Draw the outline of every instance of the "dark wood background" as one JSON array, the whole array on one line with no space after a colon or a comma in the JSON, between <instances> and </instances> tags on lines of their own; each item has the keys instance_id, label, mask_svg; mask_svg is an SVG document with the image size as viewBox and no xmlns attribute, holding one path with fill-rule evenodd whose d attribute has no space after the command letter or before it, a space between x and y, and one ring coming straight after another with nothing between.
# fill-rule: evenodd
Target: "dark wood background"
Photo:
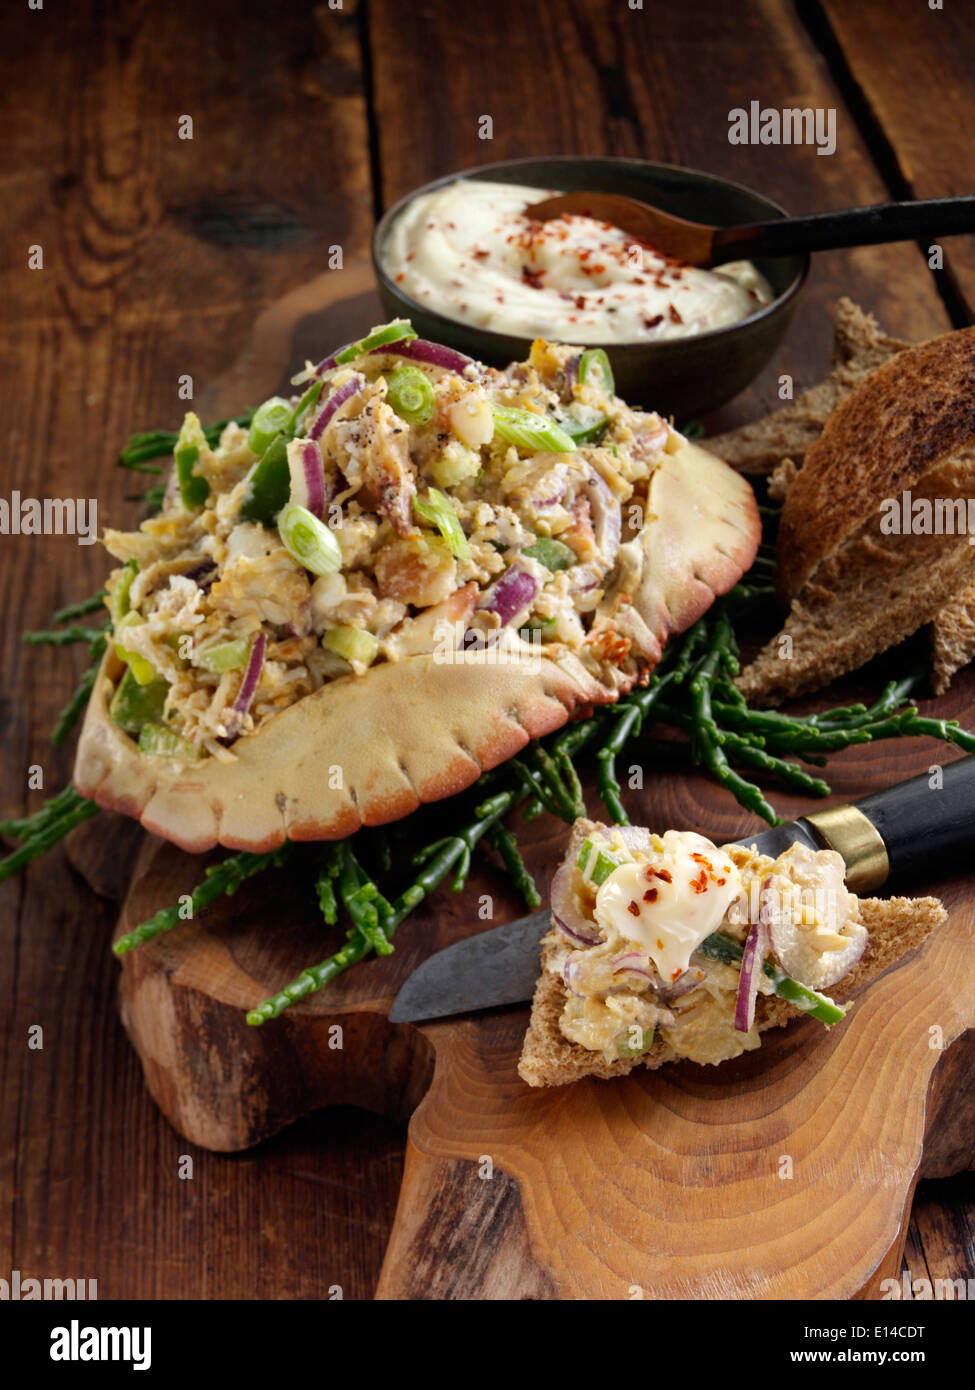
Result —
<instances>
[{"instance_id":1,"label":"dark wood background","mask_svg":"<svg viewBox=\"0 0 975 1390\"><path fill-rule=\"evenodd\" d=\"M99 497L101 525L129 523L134 479L112 466L129 431L179 421L178 376L191 373L203 411L212 382L225 398L253 340L257 317L320 276L336 243L351 266L365 254L375 215L411 187L443 173L519 154L613 153L687 164L742 180L800 213L896 197L972 192L975 115L975 36L961 0L932 11L923 0L760 0L627 4L627 0L496 0L489 6L450 0L270 6L245 0L87 0L30 11L25 0L4 12L0 70L6 101L0 157L4 227L0 283L6 326L0 345L5 494ZM192 1181L177 1176L186 1145L154 1110L116 1015L116 968L108 948L116 908L79 879L61 849L0 890L0 1067L0 1267L46 1277L98 1277L101 1296L317 1298L339 1284L346 1298L371 1295L391 1223L401 1170L402 1131L396 1124L351 1108L316 1114L254 1152L231 1158L195 1150ZM28 766L41 762L49 790L70 777L71 749L53 753L45 739L83 657L21 646L21 628L46 625L52 608L97 587L105 570L100 550L62 538L1 538L3 816L24 814ZM827 367L830 308L846 292L873 310L892 333L917 338L973 321L975 242L948 242L945 271L934 276L916 245L821 255L776 369L808 385ZM968 1175L918 1188L906 1260L915 1278L975 1275L975 1178ZM768 106L836 107L837 152L728 145L728 111L755 99ZM745 420L773 401L771 371L718 422ZM44 1051L26 1048L28 1027L44 1025ZM134 839L121 827L113 851L124 863ZM267 360L268 392L291 364ZM43 246L44 269L27 269L29 246ZM493 117L493 140L478 139L480 116ZM177 138L182 115L193 116L193 140Z\"/></svg>"}]
</instances>

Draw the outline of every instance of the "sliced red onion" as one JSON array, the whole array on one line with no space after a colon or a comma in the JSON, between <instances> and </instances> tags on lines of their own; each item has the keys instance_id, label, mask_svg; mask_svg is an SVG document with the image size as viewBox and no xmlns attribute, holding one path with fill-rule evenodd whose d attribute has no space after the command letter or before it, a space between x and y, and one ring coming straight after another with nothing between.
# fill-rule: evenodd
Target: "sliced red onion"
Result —
<instances>
[{"instance_id":1,"label":"sliced red onion","mask_svg":"<svg viewBox=\"0 0 975 1390\"><path fill-rule=\"evenodd\" d=\"M538 587L533 575L513 564L483 595L479 607L497 613L503 626L507 626L516 615L526 610L535 598Z\"/></svg>"},{"instance_id":2,"label":"sliced red onion","mask_svg":"<svg viewBox=\"0 0 975 1390\"><path fill-rule=\"evenodd\" d=\"M763 962L768 946L769 897L768 890L772 879L768 876L763 883L759 901L759 910L757 920L750 928L744 947L736 1002L734 1027L737 1031L748 1032L753 1026L759 985Z\"/></svg>"},{"instance_id":3,"label":"sliced red onion","mask_svg":"<svg viewBox=\"0 0 975 1390\"><path fill-rule=\"evenodd\" d=\"M651 838L652 832L644 827L633 825L613 825L613 835L619 839L623 846L632 852L638 851L651 853L653 850Z\"/></svg>"},{"instance_id":4,"label":"sliced red onion","mask_svg":"<svg viewBox=\"0 0 975 1390\"><path fill-rule=\"evenodd\" d=\"M206 559L190 569L184 572L182 577L193 581L202 589L207 591L215 579L216 565L212 559Z\"/></svg>"},{"instance_id":5,"label":"sliced red onion","mask_svg":"<svg viewBox=\"0 0 975 1390\"><path fill-rule=\"evenodd\" d=\"M266 639L264 633L259 633L252 644L247 665L238 695L233 707L236 713L242 716L248 712L258 686L264 662Z\"/></svg>"},{"instance_id":6,"label":"sliced red onion","mask_svg":"<svg viewBox=\"0 0 975 1390\"><path fill-rule=\"evenodd\" d=\"M552 917L559 929L571 940L578 945L584 947L590 947L599 943L600 938L596 937L589 938L581 935L570 927L559 915L553 912Z\"/></svg>"},{"instance_id":7,"label":"sliced red onion","mask_svg":"<svg viewBox=\"0 0 975 1390\"><path fill-rule=\"evenodd\" d=\"M287 446L287 455L290 474L290 501L304 507L319 519L323 518L328 498L328 488L326 482L324 463L319 443L311 439L292 440Z\"/></svg>"},{"instance_id":8,"label":"sliced red onion","mask_svg":"<svg viewBox=\"0 0 975 1390\"><path fill-rule=\"evenodd\" d=\"M419 338L383 345L371 350L370 355L392 355L426 363L460 375L465 375L466 369L472 366L477 367L473 359L443 345Z\"/></svg>"},{"instance_id":9,"label":"sliced red onion","mask_svg":"<svg viewBox=\"0 0 975 1390\"><path fill-rule=\"evenodd\" d=\"M602 939L595 924L587 920L577 906L572 888L574 865L573 860L566 860L560 866L553 878L550 895L553 917L560 929L571 939L583 946L592 946Z\"/></svg>"},{"instance_id":10,"label":"sliced red onion","mask_svg":"<svg viewBox=\"0 0 975 1390\"><path fill-rule=\"evenodd\" d=\"M658 978L656 972L648 956L635 952L631 952L616 958L614 962L614 974L627 973L634 973L644 977L652 983L658 983Z\"/></svg>"},{"instance_id":11,"label":"sliced red onion","mask_svg":"<svg viewBox=\"0 0 975 1390\"><path fill-rule=\"evenodd\" d=\"M361 373L356 373L327 399L314 421L308 433L309 438L316 441L320 439L325 429L339 408L361 390L367 383L366 379Z\"/></svg>"},{"instance_id":12,"label":"sliced red onion","mask_svg":"<svg viewBox=\"0 0 975 1390\"><path fill-rule=\"evenodd\" d=\"M573 389L576 383L581 359L581 353L576 353L567 360L564 369L564 386L561 396L562 401L569 404L573 399Z\"/></svg>"},{"instance_id":13,"label":"sliced red onion","mask_svg":"<svg viewBox=\"0 0 975 1390\"><path fill-rule=\"evenodd\" d=\"M669 1003L696 988L704 977L704 972L694 967L685 971L673 982L668 985L662 983L658 991L661 1002Z\"/></svg>"},{"instance_id":14,"label":"sliced red onion","mask_svg":"<svg viewBox=\"0 0 975 1390\"><path fill-rule=\"evenodd\" d=\"M580 962L567 957L563 969L563 977L565 984L569 991L578 997L583 997L574 987L575 980L580 966Z\"/></svg>"}]
</instances>

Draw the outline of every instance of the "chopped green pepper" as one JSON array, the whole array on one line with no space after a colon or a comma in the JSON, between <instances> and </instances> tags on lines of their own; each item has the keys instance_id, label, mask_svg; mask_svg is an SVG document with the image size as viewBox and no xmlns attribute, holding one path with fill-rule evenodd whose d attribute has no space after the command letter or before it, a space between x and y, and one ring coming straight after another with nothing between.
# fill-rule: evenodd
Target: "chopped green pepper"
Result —
<instances>
[{"instance_id":1,"label":"chopped green pepper","mask_svg":"<svg viewBox=\"0 0 975 1390\"><path fill-rule=\"evenodd\" d=\"M531 546L524 549L523 554L536 560L551 571L555 572L567 569L578 563L578 558L573 550L563 542L547 537L538 537Z\"/></svg>"},{"instance_id":2,"label":"chopped green pepper","mask_svg":"<svg viewBox=\"0 0 975 1390\"><path fill-rule=\"evenodd\" d=\"M207 480L193 471L199 459L202 448L208 447L203 429L198 417L192 412L187 412L177 440L174 454L181 496L184 506L190 510L196 510L204 505L210 493L210 486Z\"/></svg>"},{"instance_id":3,"label":"chopped green pepper","mask_svg":"<svg viewBox=\"0 0 975 1390\"><path fill-rule=\"evenodd\" d=\"M140 752L148 755L168 758L180 761L196 761L201 757L201 750L176 732L159 723L146 723L139 733L138 744Z\"/></svg>"},{"instance_id":4,"label":"chopped green pepper","mask_svg":"<svg viewBox=\"0 0 975 1390\"><path fill-rule=\"evenodd\" d=\"M585 423L567 415L559 422L562 429L573 439L577 446L598 443L607 430L610 423L608 417L602 416Z\"/></svg>"},{"instance_id":5,"label":"chopped green pepper","mask_svg":"<svg viewBox=\"0 0 975 1390\"><path fill-rule=\"evenodd\" d=\"M239 638L220 643L197 651L195 657L197 665L212 673L220 674L243 667L247 660L250 648L249 639Z\"/></svg>"},{"instance_id":6,"label":"chopped green pepper","mask_svg":"<svg viewBox=\"0 0 975 1390\"><path fill-rule=\"evenodd\" d=\"M596 886L600 886L625 860L605 850L598 848L591 839L587 838L583 843L577 861L577 865L585 878Z\"/></svg>"},{"instance_id":7,"label":"chopped green pepper","mask_svg":"<svg viewBox=\"0 0 975 1390\"><path fill-rule=\"evenodd\" d=\"M147 685L157 678L157 672L150 662L144 657L123 647L118 640L119 634L133 627L141 625L145 620L137 611L130 611L116 623L114 632L116 653L120 659L127 663L136 681L141 685Z\"/></svg>"},{"instance_id":8,"label":"chopped green pepper","mask_svg":"<svg viewBox=\"0 0 975 1390\"><path fill-rule=\"evenodd\" d=\"M249 489L239 514L241 520L269 525L288 502L290 494L290 473L287 455L287 444L297 433L299 423L305 414L313 408L323 388L323 381L317 380L304 394L288 416L281 428L251 472L249 480Z\"/></svg>"},{"instance_id":9,"label":"chopped green pepper","mask_svg":"<svg viewBox=\"0 0 975 1390\"><path fill-rule=\"evenodd\" d=\"M652 1046L656 1031L652 1027L645 1030L639 1030L634 1027L626 1031L622 1038L617 1041L616 1049L619 1059L630 1058L644 1055ZM640 1031L640 1039L637 1043L630 1042L630 1034L635 1031Z\"/></svg>"},{"instance_id":10,"label":"chopped green pepper","mask_svg":"<svg viewBox=\"0 0 975 1390\"><path fill-rule=\"evenodd\" d=\"M110 605L114 620L117 622L131 611L130 593L133 581L139 571L139 565L137 559L131 558L124 565L111 594Z\"/></svg>"},{"instance_id":11,"label":"chopped green pepper","mask_svg":"<svg viewBox=\"0 0 975 1390\"><path fill-rule=\"evenodd\" d=\"M763 963L763 972L772 981L776 994L790 1002L828 1026L835 1024L845 1017L846 1009L836 1004L825 995L802 984L786 974L770 959ZM727 964L740 965L743 954L743 946L721 933L717 932L709 936L695 949L707 958Z\"/></svg>"},{"instance_id":12,"label":"chopped green pepper","mask_svg":"<svg viewBox=\"0 0 975 1390\"><path fill-rule=\"evenodd\" d=\"M115 724L129 734L137 736L146 723L161 721L169 686L165 679L157 678L146 684L140 684L129 665L123 673L110 703L110 715Z\"/></svg>"}]
</instances>

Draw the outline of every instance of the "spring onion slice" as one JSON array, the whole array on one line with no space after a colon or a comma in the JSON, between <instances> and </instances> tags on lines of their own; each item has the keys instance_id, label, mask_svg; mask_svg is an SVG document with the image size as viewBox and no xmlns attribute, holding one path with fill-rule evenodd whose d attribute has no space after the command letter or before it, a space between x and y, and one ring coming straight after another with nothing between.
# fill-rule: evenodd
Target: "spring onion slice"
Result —
<instances>
[{"instance_id":1,"label":"spring onion slice","mask_svg":"<svg viewBox=\"0 0 975 1390\"><path fill-rule=\"evenodd\" d=\"M426 498L413 497L413 506L416 513L420 518L436 527L452 555L461 560L468 560L471 556L469 543L448 497L438 489L431 487L428 491Z\"/></svg>"},{"instance_id":2,"label":"spring onion slice","mask_svg":"<svg viewBox=\"0 0 975 1390\"><path fill-rule=\"evenodd\" d=\"M417 334L408 320L394 320L387 324L375 328L363 339L346 347L334 356L335 365L343 365L352 361L361 355L388 344L416 338Z\"/></svg>"},{"instance_id":3,"label":"spring onion slice","mask_svg":"<svg viewBox=\"0 0 975 1390\"><path fill-rule=\"evenodd\" d=\"M342 562L341 549L331 529L304 507L298 504L289 504L278 514L277 527L283 543L291 555L309 571L318 575L326 575L339 572Z\"/></svg>"},{"instance_id":4,"label":"spring onion slice","mask_svg":"<svg viewBox=\"0 0 975 1390\"><path fill-rule=\"evenodd\" d=\"M273 396L264 402L255 412L248 433L248 446L255 455L262 455L284 427L291 413L291 407L288 401L279 396Z\"/></svg>"},{"instance_id":5,"label":"spring onion slice","mask_svg":"<svg viewBox=\"0 0 975 1390\"><path fill-rule=\"evenodd\" d=\"M553 420L526 410L514 407L495 406L493 410L495 426L495 438L532 452L570 452L576 450L576 444L572 437Z\"/></svg>"},{"instance_id":6,"label":"spring onion slice","mask_svg":"<svg viewBox=\"0 0 975 1390\"><path fill-rule=\"evenodd\" d=\"M435 398L432 383L422 370L413 366L401 366L394 369L387 379L387 399L398 416L409 424L417 425L429 422L434 412Z\"/></svg>"},{"instance_id":7,"label":"spring onion slice","mask_svg":"<svg viewBox=\"0 0 975 1390\"><path fill-rule=\"evenodd\" d=\"M582 384L588 381L599 389L605 390L609 395L615 394L615 381L610 362L605 350L597 347L584 352L579 360L578 379Z\"/></svg>"}]
</instances>

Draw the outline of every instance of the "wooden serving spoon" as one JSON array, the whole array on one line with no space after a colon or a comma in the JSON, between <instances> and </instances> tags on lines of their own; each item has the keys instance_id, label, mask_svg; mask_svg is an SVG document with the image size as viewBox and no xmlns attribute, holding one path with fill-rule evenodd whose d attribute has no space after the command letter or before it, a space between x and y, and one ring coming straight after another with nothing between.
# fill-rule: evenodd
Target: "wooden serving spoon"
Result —
<instances>
[{"instance_id":1,"label":"wooden serving spoon","mask_svg":"<svg viewBox=\"0 0 975 1390\"><path fill-rule=\"evenodd\" d=\"M735 260L900 241L930 236L975 232L975 196L959 196L920 201L890 203L731 227L716 227L685 220L639 200L613 193L580 191L563 194L528 206L525 212L536 221L547 221L566 215L588 216L614 225L670 257L693 266L708 267Z\"/></svg>"}]
</instances>

